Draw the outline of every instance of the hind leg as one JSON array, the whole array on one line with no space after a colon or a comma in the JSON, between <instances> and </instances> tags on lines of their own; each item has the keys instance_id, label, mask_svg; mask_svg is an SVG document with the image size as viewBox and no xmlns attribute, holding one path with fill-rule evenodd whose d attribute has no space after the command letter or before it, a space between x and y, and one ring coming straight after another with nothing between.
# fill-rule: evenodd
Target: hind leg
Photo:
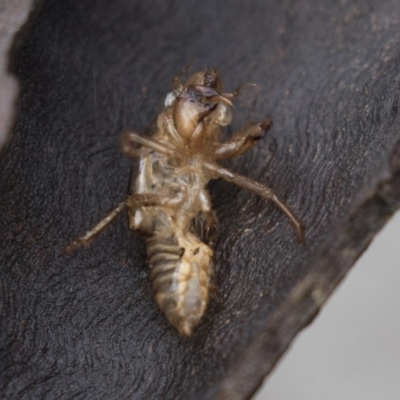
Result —
<instances>
[{"instance_id":1,"label":"hind leg","mask_svg":"<svg viewBox=\"0 0 400 400\"><path fill-rule=\"evenodd\" d=\"M97 235L109 225L113 222L119 213L123 210L126 205L126 201L119 203L117 207L113 210L104 218L93 228L84 235L74 241L63 250L68 253L83 245L87 244Z\"/></svg>"},{"instance_id":2,"label":"hind leg","mask_svg":"<svg viewBox=\"0 0 400 400\"><path fill-rule=\"evenodd\" d=\"M299 242L304 241L304 230L299 220L289 208L286 204L281 201L275 194L273 190L253 180L221 167L218 164L204 161L203 166L212 174L214 179L221 178L233 183L242 188L252 191L260 196L273 202L274 202L289 219L292 223L297 233Z\"/></svg>"}]
</instances>

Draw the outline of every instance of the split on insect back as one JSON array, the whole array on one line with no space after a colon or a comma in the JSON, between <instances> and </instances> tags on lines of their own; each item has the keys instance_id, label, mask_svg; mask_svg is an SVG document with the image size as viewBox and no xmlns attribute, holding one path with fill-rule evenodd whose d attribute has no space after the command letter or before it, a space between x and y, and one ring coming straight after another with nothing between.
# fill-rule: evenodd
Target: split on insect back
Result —
<instances>
[{"instance_id":1,"label":"split on insect back","mask_svg":"<svg viewBox=\"0 0 400 400\"><path fill-rule=\"evenodd\" d=\"M299 240L303 241L303 230L299 221L289 208L266 186L219 166L217 161L236 157L251 149L271 129L272 121L268 119L258 123L253 123L233 135L227 141L223 141L221 127L228 125L232 119L232 101L239 93L241 86L232 93L224 93L221 80L216 70L208 69L191 75L183 84L178 77L173 80L173 90L166 96L164 110L158 115L156 133L146 137L134 132L125 133L122 138L123 152L129 156L140 158L139 174L132 184L127 198L91 230L68 246L65 251L70 251L88 242L114 220L121 210L127 208L130 229L138 231L145 237L148 257L156 300L158 304L172 325L184 336L190 336L204 314L208 303L213 271L213 251L212 247L217 221L206 186L211 179L222 178L275 203L289 219L296 230Z\"/></svg>"}]
</instances>

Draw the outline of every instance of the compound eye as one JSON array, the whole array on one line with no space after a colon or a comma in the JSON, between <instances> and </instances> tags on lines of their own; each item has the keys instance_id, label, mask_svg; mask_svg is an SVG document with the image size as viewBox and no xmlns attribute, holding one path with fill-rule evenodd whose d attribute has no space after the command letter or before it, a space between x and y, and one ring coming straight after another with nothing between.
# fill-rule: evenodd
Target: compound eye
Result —
<instances>
[{"instance_id":1,"label":"compound eye","mask_svg":"<svg viewBox=\"0 0 400 400\"><path fill-rule=\"evenodd\" d=\"M171 91L173 92L169 92L166 97L164 102L165 106L165 107L169 107L173 105L178 95L179 94L175 91Z\"/></svg>"}]
</instances>

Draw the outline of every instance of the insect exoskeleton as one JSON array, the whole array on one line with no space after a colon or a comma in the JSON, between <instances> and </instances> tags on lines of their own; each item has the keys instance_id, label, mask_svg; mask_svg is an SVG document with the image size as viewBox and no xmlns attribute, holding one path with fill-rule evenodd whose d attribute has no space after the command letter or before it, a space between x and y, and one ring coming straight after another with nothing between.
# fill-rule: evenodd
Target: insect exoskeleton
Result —
<instances>
[{"instance_id":1,"label":"insect exoskeleton","mask_svg":"<svg viewBox=\"0 0 400 400\"><path fill-rule=\"evenodd\" d=\"M213 252L212 247L217 221L206 186L210 179L222 178L272 201L283 211L293 224L301 241L303 237L302 226L294 214L268 187L219 166L217 161L238 156L249 150L265 135L272 125L272 121L267 119L259 123L253 123L231 136L227 141L223 141L222 127L229 124L232 119L232 101L239 93L242 86L231 93L224 93L221 80L216 70L208 69L191 75L183 84L178 77L173 80L173 91L166 96L164 110L159 114L152 136L142 136L134 132L124 134L122 140L124 154L140 158L138 175L131 183L129 197L88 233L70 245L69 250L89 241L115 218L123 208L127 206L130 228L139 232L146 238L148 257L156 300L171 324L184 336L190 336L204 314L209 300L210 287L213 274Z\"/></svg>"}]
</instances>

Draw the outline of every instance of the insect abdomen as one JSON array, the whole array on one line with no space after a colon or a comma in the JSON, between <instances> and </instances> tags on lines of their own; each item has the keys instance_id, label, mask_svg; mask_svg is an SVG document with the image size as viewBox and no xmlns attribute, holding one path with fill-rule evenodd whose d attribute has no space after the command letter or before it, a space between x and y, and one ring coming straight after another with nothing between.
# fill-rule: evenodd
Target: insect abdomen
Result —
<instances>
[{"instance_id":1,"label":"insect abdomen","mask_svg":"<svg viewBox=\"0 0 400 400\"><path fill-rule=\"evenodd\" d=\"M180 240L172 235L168 237L154 236L147 239L147 252L156 300L162 310L168 319L178 330L182 335L187 336L191 335L193 329L199 322L206 309L208 298L212 250L207 246L194 237L194 244L189 240Z\"/></svg>"}]
</instances>

